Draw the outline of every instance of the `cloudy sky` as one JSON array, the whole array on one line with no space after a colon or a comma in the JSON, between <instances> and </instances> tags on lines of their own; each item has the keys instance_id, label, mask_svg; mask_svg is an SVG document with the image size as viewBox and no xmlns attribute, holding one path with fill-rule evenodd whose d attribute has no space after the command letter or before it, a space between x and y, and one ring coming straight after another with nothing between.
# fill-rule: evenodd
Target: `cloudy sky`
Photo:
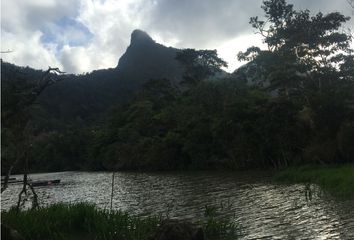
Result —
<instances>
[{"instance_id":1,"label":"cloudy sky","mask_svg":"<svg viewBox=\"0 0 354 240\"><path fill-rule=\"evenodd\" d=\"M14 52L2 54L3 60L23 66L29 66L40 69L45 69L49 66L57 66L69 73L81 73L103 68L116 67L119 58L124 52L129 44L131 32L135 29L141 29L150 34L157 42L170 46L181 48L217 49L220 56L229 63L229 72L241 64L237 62L236 56L238 52L244 50L249 46L262 44L260 36L254 34L248 23L251 16L263 16L262 11L260 7L262 0L1 0L1 51L11 50ZM288 0L289 3L293 3L296 9L309 9L313 12L321 11L325 13L339 11L348 16L353 16L353 11L345 0ZM354 19L347 24L348 28L354 29Z\"/></svg>"}]
</instances>

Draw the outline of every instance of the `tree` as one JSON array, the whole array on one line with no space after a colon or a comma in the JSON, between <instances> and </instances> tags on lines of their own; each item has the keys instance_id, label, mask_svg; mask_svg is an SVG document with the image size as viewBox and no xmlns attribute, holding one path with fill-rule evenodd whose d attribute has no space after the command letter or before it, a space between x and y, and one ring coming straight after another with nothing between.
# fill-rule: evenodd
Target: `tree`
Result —
<instances>
[{"instance_id":1,"label":"tree","mask_svg":"<svg viewBox=\"0 0 354 240\"><path fill-rule=\"evenodd\" d=\"M348 61L352 61L350 57L354 51L350 48L351 39L350 35L340 31L341 26L350 19L337 12L333 12L325 15L321 12L311 17L309 10L304 10L298 11L294 10L292 4L287 4L285 0L267 0L263 2L262 8L265 13L266 20L261 20L257 17L251 17L250 23L264 39L264 43L268 45L268 50L262 50L256 47L251 47L246 52L238 54L239 60L246 60L255 62L258 67L259 74L265 82L269 82L272 89L284 90L285 94L289 96L291 90L302 91L306 87L314 87L320 91L327 86L331 86L334 81L338 81L348 77L349 72L340 70L343 65L348 65Z\"/></svg>"},{"instance_id":2,"label":"tree","mask_svg":"<svg viewBox=\"0 0 354 240\"><path fill-rule=\"evenodd\" d=\"M30 138L30 114L29 109L35 102L40 94L49 86L63 79L60 78L55 78L53 74L64 74L57 68L49 67L37 81L28 81L25 77L20 79L2 79L2 122L4 127L13 133L16 146L24 151L18 151L15 157L15 160L8 168L4 183L1 189L1 192L5 191L8 185L9 177L13 168L19 161L23 160L23 169L24 173L23 182L23 187L19 195L17 207L19 209L23 193L27 194L27 187L30 188L34 196L33 203L33 207L37 207L37 196L33 188L27 178L29 149L31 145Z\"/></svg>"},{"instance_id":3,"label":"tree","mask_svg":"<svg viewBox=\"0 0 354 240\"><path fill-rule=\"evenodd\" d=\"M227 63L217 56L217 50L204 50L186 49L177 53L176 59L185 67L184 83L189 85L194 86L203 80L221 71L221 67L227 67Z\"/></svg>"},{"instance_id":4,"label":"tree","mask_svg":"<svg viewBox=\"0 0 354 240\"><path fill-rule=\"evenodd\" d=\"M2 86L3 84L2 93L2 120L4 124L8 123L11 119L17 115L25 113L32 104L36 101L38 96L48 87L58 81L63 79L53 77L53 74L63 74L66 72L62 72L57 68L48 67L48 70L43 73L42 76L39 76L37 81L31 81L27 79L24 73L22 78L14 78L2 80Z\"/></svg>"},{"instance_id":5,"label":"tree","mask_svg":"<svg viewBox=\"0 0 354 240\"><path fill-rule=\"evenodd\" d=\"M151 79L143 85L143 89L139 92L138 97L144 100L149 100L153 102L156 107L161 107L174 101L179 94L179 88L173 84L173 82L167 79L163 78L164 79Z\"/></svg>"}]
</instances>

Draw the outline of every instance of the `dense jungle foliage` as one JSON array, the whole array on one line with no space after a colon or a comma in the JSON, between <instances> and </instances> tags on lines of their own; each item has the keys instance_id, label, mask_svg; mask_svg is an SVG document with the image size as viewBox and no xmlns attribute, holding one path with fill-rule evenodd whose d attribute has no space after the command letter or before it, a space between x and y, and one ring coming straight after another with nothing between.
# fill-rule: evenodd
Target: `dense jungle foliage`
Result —
<instances>
[{"instance_id":1,"label":"dense jungle foliage","mask_svg":"<svg viewBox=\"0 0 354 240\"><path fill-rule=\"evenodd\" d=\"M152 79L144 84L129 103L117 104L106 112L105 117L93 123L72 126L68 124L59 130L37 132L33 134L29 151L29 167L31 171L47 171L84 169L97 170L117 170L121 169L148 170L229 169L274 168L310 164L332 164L354 162L354 58L351 46L352 37L342 29L343 24L350 19L337 12L313 15L307 10L297 11L283 0L271 0L262 2L266 20L261 20L257 17L251 18L250 24L261 34L268 48L264 51L254 46L239 54L238 58L249 62L229 76L219 79L212 77L227 64L217 56L216 51L186 49L177 53L176 59L185 67L184 80L178 86L171 80L162 78ZM11 162L16 144L8 140L15 135L9 126L5 135L7 140L5 144L9 152L3 161Z\"/></svg>"}]
</instances>

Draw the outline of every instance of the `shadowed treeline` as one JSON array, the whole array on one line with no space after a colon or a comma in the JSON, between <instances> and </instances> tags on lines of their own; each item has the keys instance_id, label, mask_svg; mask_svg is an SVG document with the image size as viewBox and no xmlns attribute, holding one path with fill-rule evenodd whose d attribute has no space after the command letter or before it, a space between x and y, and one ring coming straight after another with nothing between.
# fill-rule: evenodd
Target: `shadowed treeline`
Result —
<instances>
[{"instance_id":1,"label":"shadowed treeline","mask_svg":"<svg viewBox=\"0 0 354 240\"><path fill-rule=\"evenodd\" d=\"M267 46L266 50L253 47L238 55L239 59L249 62L229 76L220 70L226 63L218 57L216 51L187 49L183 50L170 49L165 53L171 58L172 52L181 68L165 63L176 73L184 72L178 81L171 76L154 78L147 81L139 81L139 86L132 91L126 92L127 96L121 103L111 91L103 102L107 87L101 88L89 87L97 90L97 100L93 94L84 102L86 91L81 91L79 105L74 101L62 106L60 112L75 113L79 112L84 114L68 114L70 121L55 121L54 117L45 120L45 114L33 111L33 118L38 120L33 127L33 142L30 154L30 170L37 171L74 170L79 169L102 170L132 169L145 170L279 168L308 164L327 164L353 162L354 156L353 147L354 143L354 60L350 34L341 30L343 25L350 19L337 12L327 14L319 13L313 15L307 10L297 11L283 0L263 1L264 18L252 17L250 23L263 39ZM163 48L142 32L134 32L129 51L136 48L140 50L151 47L162 54ZM10 141L15 135L13 129L7 128L3 137L9 140L4 146L6 153L2 158L5 164L13 161L12 153L17 144ZM132 56L127 52L122 61L131 73L143 69L133 64L139 55L137 50ZM55 90L52 95L59 102L63 99L77 99L78 95L55 95ZM159 68L149 63L150 69L143 71L150 74ZM85 81L79 81L78 90L85 90ZM144 57L143 64L150 61ZM132 79L127 78L123 82L127 83ZM99 77L105 79L107 75L103 74ZM51 109L53 116L57 110ZM109 82L113 84L112 75Z\"/></svg>"}]
</instances>

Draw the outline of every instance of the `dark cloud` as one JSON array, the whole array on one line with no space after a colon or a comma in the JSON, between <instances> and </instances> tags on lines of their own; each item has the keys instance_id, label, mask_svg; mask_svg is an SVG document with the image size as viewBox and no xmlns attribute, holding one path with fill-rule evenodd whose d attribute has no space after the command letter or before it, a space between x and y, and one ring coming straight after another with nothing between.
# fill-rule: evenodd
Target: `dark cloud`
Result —
<instances>
[{"instance_id":1,"label":"dark cloud","mask_svg":"<svg viewBox=\"0 0 354 240\"><path fill-rule=\"evenodd\" d=\"M150 18L145 24L150 28L159 33L162 37L174 35L180 40L180 45L187 46L203 47L215 43L238 36L246 31L250 32L249 23L249 17L262 13L259 7L262 0L250 0L246 1L236 0L224 0L220 1L210 0L197 0L193 1L185 0L161 0L156 2L155 6L151 12Z\"/></svg>"},{"instance_id":2,"label":"dark cloud","mask_svg":"<svg viewBox=\"0 0 354 240\"><path fill-rule=\"evenodd\" d=\"M205 47L239 36L243 34L252 32L249 22L249 18L253 16L263 16L263 11L261 8L262 0L221 0L217 1L213 0L157 0L147 20L144 24L147 28L166 38L173 35L180 40L179 45L184 46ZM345 0L331 1L333 0L293 0L288 2L294 4L295 9L309 9L315 13L319 11L327 12L336 11L344 12L346 15L351 14L351 10Z\"/></svg>"}]
</instances>

